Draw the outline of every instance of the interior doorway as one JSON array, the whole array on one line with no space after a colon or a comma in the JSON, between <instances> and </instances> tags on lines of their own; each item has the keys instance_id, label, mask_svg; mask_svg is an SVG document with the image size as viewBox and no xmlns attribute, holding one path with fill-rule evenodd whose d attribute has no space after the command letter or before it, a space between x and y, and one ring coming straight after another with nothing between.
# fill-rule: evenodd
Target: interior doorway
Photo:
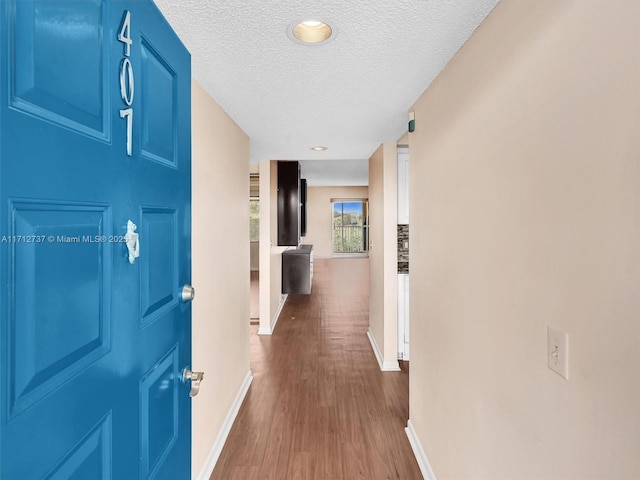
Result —
<instances>
[{"instance_id":1,"label":"interior doorway","mask_svg":"<svg viewBox=\"0 0 640 480\"><path fill-rule=\"evenodd\" d=\"M250 249L250 323L258 325L259 321L259 223L260 213L259 190L259 175L252 173L250 176L250 196L249 200L250 204L249 213Z\"/></svg>"}]
</instances>

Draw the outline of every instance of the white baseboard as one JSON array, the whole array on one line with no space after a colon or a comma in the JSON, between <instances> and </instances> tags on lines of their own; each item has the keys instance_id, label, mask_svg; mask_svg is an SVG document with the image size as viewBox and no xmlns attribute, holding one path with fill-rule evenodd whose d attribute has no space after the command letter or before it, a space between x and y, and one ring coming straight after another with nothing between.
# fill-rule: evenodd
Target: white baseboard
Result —
<instances>
[{"instance_id":1,"label":"white baseboard","mask_svg":"<svg viewBox=\"0 0 640 480\"><path fill-rule=\"evenodd\" d=\"M271 321L270 326L266 328L260 327L258 331L258 335L271 335L274 331L280 315L287 299L289 294L283 294L282 299L276 311L274 316Z\"/></svg>"},{"instance_id":2,"label":"white baseboard","mask_svg":"<svg viewBox=\"0 0 640 480\"><path fill-rule=\"evenodd\" d=\"M234 422L245 397L251 384L253 378L250 370L246 376L235 398L212 447L201 470L199 475L195 478L198 480L208 480L212 473Z\"/></svg>"},{"instance_id":3,"label":"white baseboard","mask_svg":"<svg viewBox=\"0 0 640 480\"><path fill-rule=\"evenodd\" d=\"M437 480L424 451L410 420L409 420L405 429L406 434L408 438L422 474L425 480Z\"/></svg>"},{"instance_id":4,"label":"white baseboard","mask_svg":"<svg viewBox=\"0 0 640 480\"><path fill-rule=\"evenodd\" d=\"M397 360L388 361L384 361L382 354L378 346L373 333L369 327L367 335L371 344L373 351L378 362L380 367L381 371L400 371L400 367Z\"/></svg>"}]
</instances>

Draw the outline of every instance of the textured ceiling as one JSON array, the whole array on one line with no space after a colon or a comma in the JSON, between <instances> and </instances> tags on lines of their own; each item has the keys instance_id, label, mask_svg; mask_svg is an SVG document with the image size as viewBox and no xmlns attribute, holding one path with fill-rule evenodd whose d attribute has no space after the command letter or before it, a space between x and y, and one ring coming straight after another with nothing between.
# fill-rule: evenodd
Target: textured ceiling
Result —
<instances>
[{"instance_id":1,"label":"textured ceiling","mask_svg":"<svg viewBox=\"0 0 640 480\"><path fill-rule=\"evenodd\" d=\"M331 186L368 186L368 159L360 160L301 160L301 177L306 179L308 186L314 187Z\"/></svg>"},{"instance_id":2,"label":"textured ceiling","mask_svg":"<svg viewBox=\"0 0 640 480\"><path fill-rule=\"evenodd\" d=\"M241 2L192 0L155 0L158 5L191 53L193 76L251 138L251 163L266 159L311 160L361 160L368 159L381 142L398 139L406 129L408 109L438 74L499 0L270 0L245 0ZM321 20L331 25L336 33L327 43L311 46L292 41L286 32L292 24L309 19ZM311 168L315 162L305 162L309 169L325 175L343 177L359 162L346 162L342 173L334 168ZM324 152L310 151L313 145L326 145L329 149Z\"/></svg>"}]
</instances>

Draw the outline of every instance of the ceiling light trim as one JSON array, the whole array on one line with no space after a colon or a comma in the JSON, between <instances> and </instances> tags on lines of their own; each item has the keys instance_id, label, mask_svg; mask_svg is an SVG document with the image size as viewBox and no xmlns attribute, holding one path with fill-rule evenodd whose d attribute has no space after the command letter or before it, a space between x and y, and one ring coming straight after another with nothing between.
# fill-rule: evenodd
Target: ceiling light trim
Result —
<instances>
[{"instance_id":1,"label":"ceiling light trim","mask_svg":"<svg viewBox=\"0 0 640 480\"><path fill-rule=\"evenodd\" d=\"M334 23L322 17L309 16L301 18L289 24L287 28L287 36L294 42L301 45L310 46L324 46L334 41L338 34L338 30ZM331 32L330 36L322 41L312 42L302 40L295 35L294 31L299 25L303 25L308 23L314 23L320 25L326 25Z\"/></svg>"}]
</instances>

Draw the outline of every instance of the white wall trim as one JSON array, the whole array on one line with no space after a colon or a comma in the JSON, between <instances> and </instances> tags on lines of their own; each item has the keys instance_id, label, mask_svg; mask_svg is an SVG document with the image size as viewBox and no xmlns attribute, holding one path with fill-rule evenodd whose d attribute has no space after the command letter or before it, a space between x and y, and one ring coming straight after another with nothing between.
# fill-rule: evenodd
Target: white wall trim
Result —
<instances>
[{"instance_id":1,"label":"white wall trim","mask_svg":"<svg viewBox=\"0 0 640 480\"><path fill-rule=\"evenodd\" d=\"M413 451L422 474L425 480L437 480L431 467L426 455L418 438L410 419L408 421L405 431Z\"/></svg>"},{"instance_id":2,"label":"white wall trim","mask_svg":"<svg viewBox=\"0 0 640 480\"><path fill-rule=\"evenodd\" d=\"M222 426L201 470L200 474L195 478L198 480L208 480L212 473L237 415L253 379L251 372L249 370L234 400Z\"/></svg>"},{"instance_id":3,"label":"white wall trim","mask_svg":"<svg viewBox=\"0 0 640 480\"><path fill-rule=\"evenodd\" d=\"M366 334L367 335L371 344L373 351L378 362L380 367L381 371L400 371L399 364L397 360L388 361L384 361L383 357L375 339L375 337L370 327Z\"/></svg>"},{"instance_id":4,"label":"white wall trim","mask_svg":"<svg viewBox=\"0 0 640 480\"><path fill-rule=\"evenodd\" d=\"M287 299L289 294L282 294L282 299L276 311L274 316L271 321L270 326L266 328L260 327L258 331L258 335L271 335L274 331L280 315Z\"/></svg>"}]
</instances>

